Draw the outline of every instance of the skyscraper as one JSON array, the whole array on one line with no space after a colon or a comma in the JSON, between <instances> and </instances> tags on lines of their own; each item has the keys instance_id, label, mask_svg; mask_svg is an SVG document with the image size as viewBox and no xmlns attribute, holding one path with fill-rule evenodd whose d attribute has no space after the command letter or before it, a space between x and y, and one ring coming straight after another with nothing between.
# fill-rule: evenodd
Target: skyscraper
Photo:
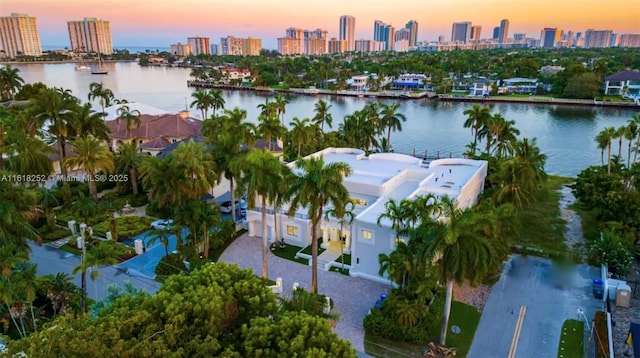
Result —
<instances>
[{"instance_id":1,"label":"skyscraper","mask_svg":"<svg viewBox=\"0 0 640 358\"><path fill-rule=\"evenodd\" d=\"M598 48L611 47L613 32L610 30L597 30L589 29L585 31L584 48Z\"/></svg>"},{"instance_id":2,"label":"skyscraper","mask_svg":"<svg viewBox=\"0 0 640 358\"><path fill-rule=\"evenodd\" d=\"M384 45L382 50L387 51L393 51L394 47L395 28L391 25L386 24L383 22L375 19L374 26L374 41L382 42Z\"/></svg>"},{"instance_id":3,"label":"skyscraper","mask_svg":"<svg viewBox=\"0 0 640 358\"><path fill-rule=\"evenodd\" d=\"M42 54L38 30L37 27L36 18L23 14L12 13L11 16L4 17L0 17L0 57L6 57L13 58L19 55L32 56L39 56Z\"/></svg>"},{"instance_id":4,"label":"skyscraper","mask_svg":"<svg viewBox=\"0 0 640 358\"><path fill-rule=\"evenodd\" d=\"M418 43L417 39L418 31L418 22L414 20L410 20L406 25L405 27L409 30L410 34L409 35L409 47L415 47Z\"/></svg>"},{"instance_id":5,"label":"skyscraper","mask_svg":"<svg viewBox=\"0 0 640 358\"><path fill-rule=\"evenodd\" d=\"M211 47L210 46L210 37L201 37L195 36L197 37L188 37L188 43L191 47L193 55L197 56L201 54L210 54Z\"/></svg>"},{"instance_id":6,"label":"skyscraper","mask_svg":"<svg viewBox=\"0 0 640 358\"><path fill-rule=\"evenodd\" d=\"M624 33L626 34L621 34L620 38L620 42L619 46L622 47L640 47L640 34L636 34Z\"/></svg>"},{"instance_id":7,"label":"skyscraper","mask_svg":"<svg viewBox=\"0 0 640 358\"><path fill-rule=\"evenodd\" d=\"M507 19L502 19L500 23L498 38L499 43L503 44L507 42L508 37L509 25L509 20Z\"/></svg>"},{"instance_id":8,"label":"skyscraper","mask_svg":"<svg viewBox=\"0 0 640 358\"><path fill-rule=\"evenodd\" d=\"M453 23L452 30L451 41L454 42L467 43L470 38L471 26L471 22L467 21L465 22L461 22Z\"/></svg>"},{"instance_id":9,"label":"skyscraper","mask_svg":"<svg viewBox=\"0 0 640 358\"><path fill-rule=\"evenodd\" d=\"M500 40L499 39L500 27L494 27L493 32L493 34L492 39L496 41Z\"/></svg>"},{"instance_id":10,"label":"skyscraper","mask_svg":"<svg viewBox=\"0 0 640 358\"><path fill-rule=\"evenodd\" d=\"M557 43L561 38L561 31L557 28L545 28L541 31L540 42L540 47L547 48L551 48L556 47Z\"/></svg>"},{"instance_id":11,"label":"skyscraper","mask_svg":"<svg viewBox=\"0 0 640 358\"><path fill-rule=\"evenodd\" d=\"M67 22L68 30L71 46L71 50L75 52L98 53L109 55L113 53L113 47L110 30L110 25L109 21L93 18L84 18L84 20Z\"/></svg>"},{"instance_id":12,"label":"skyscraper","mask_svg":"<svg viewBox=\"0 0 640 358\"><path fill-rule=\"evenodd\" d=\"M355 17L348 15L344 15L340 17L339 24L339 40L347 40L347 51L355 51Z\"/></svg>"},{"instance_id":13,"label":"skyscraper","mask_svg":"<svg viewBox=\"0 0 640 358\"><path fill-rule=\"evenodd\" d=\"M475 41L479 41L481 37L481 26L479 25L475 25L471 27L470 40Z\"/></svg>"}]
</instances>

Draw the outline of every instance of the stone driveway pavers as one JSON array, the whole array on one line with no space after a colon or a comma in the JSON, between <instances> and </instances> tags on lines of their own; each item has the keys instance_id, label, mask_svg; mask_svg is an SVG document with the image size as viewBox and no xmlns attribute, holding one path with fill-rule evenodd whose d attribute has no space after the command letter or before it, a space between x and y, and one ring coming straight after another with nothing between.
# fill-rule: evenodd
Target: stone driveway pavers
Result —
<instances>
[{"instance_id":1,"label":"stone driveway pavers","mask_svg":"<svg viewBox=\"0 0 640 358\"><path fill-rule=\"evenodd\" d=\"M388 293L390 286L360 278L350 277L333 272L318 270L318 287L319 293L329 296L334 302L334 310L340 315L335 331L341 338L351 341L356 350L363 352L364 348L363 344L364 334L362 323L364 317L379 298L380 294ZM250 237L246 234L239 238L221 255L220 260L225 262L238 264L242 268L252 268L255 274L260 276L262 271L262 239L258 237ZM296 281L302 287L309 290L311 281L311 267L280 258L270 253L269 258L269 278L274 280L280 276L283 280L284 294L290 295L293 285Z\"/></svg>"}]
</instances>

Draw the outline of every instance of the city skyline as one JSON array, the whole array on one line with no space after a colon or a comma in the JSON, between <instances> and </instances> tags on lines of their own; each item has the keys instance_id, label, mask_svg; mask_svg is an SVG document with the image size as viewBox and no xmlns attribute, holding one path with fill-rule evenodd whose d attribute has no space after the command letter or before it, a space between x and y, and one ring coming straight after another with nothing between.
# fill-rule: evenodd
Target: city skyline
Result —
<instances>
[{"instance_id":1,"label":"city skyline","mask_svg":"<svg viewBox=\"0 0 640 358\"><path fill-rule=\"evenodd\" d=\"M509 19L509 34L524 33L528 36L538 38L542 28L551 27L582 33L588 29L611 30L615 33L640 32L640 4L635 0L621 0L616 3L615 17L603 17L601 2L591 0L556 2L545 0L515 2L504 0L453 0L445 3L429 4L416 0L406 0L401 6L381 0L343 2L328 0L318 4L291 7L289 2L273 0L268 3L254 0L245 0L246 6L232 5L220 0L184 0L178 6L175 2L167 0L128 2L121 0L100 1L60 0L55 3L47 0L3 0L2 16L8 16L12 13L24 13L37 18L42 46L68 46L69 42L66 23L77 18L96 17L110 21L114 47L118 48L130 46L156 46L165 47L189 37L200 36L215 39L230 36L262 38L264 48L277 49L277 38L282 36L283 29L290 27L327 29L330 37L339 37L339 17L348 13L356 18L355 39L371 39L375 19L400 29L411 19L419 23L418 41L435 40L441 35L450 36L452 23L469 21L473 24L488 28L499 26L502 19ZM482 38L488 38L492 34L484 32ZM630 11L619 11L623 7Z\"/></svg>"}]
</instances>

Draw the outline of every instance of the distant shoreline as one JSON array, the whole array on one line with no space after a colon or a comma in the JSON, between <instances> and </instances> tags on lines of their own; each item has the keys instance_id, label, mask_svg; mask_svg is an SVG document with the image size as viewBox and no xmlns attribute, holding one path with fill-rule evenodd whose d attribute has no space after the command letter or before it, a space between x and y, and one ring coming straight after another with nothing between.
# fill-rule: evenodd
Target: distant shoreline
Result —
<instances>
[{"instance_id":1,"label":"distant shoreline","mask_svg":"<svg viewBox=\"0 0 640 358\"><path fill-rule=\"evenodd\" d=\"M45 60L41 61L0 61L0 64L5 65L19 65L42 64L65 64L86 63L84 64L98 63L98 60L62 60L58 61L54 60ZM136 60L102 60L103 63L132 62L136 62Z\"/></svg>"}]
</instances>

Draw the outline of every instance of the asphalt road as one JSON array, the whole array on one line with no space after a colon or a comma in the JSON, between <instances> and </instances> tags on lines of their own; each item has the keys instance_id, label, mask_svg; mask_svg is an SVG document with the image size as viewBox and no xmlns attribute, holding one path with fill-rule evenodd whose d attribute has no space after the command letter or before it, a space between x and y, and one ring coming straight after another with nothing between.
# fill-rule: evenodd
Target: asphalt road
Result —
<instances>
[{"instance_id":1,"label":"asphalt road","mask_svg":"<svg viewBox=\"0 0 640 358\"><path fill-rule=\"evenodd\" d=\"M87 281L87 293L90 298L96 300L101 300L106 297L108 284L115 284L124 288L125 281L129 281L137 288L144 289L151 294L155 293L160 287L160 283L147 278L136 276L135 273L127 273L117 269L113 266L98 267L99 275L97 279L93 282L88 276ZM81 274L72 275L73 268L80 263L80 257L68 253L61 250L49 247L45 245L39 247L30 243L31 251L30 256L31 262L37 264L37 275L55 274L59 272L64 272L74 277L74 281L79 287L81 284Z\"/></svg>"},{"instance_id":2,"label":"asphalt road","mask_svg":"<svg viewBox=\"0 0 640 358\"><path fill-rule=\"evenodd\" d=\"M530 358L557 357L561 328L566 319L578 319L577 309L582 309L589 320L593 319L596 310L602 309L602 301L594 299L592 292L592 279L600 277L598 268L578 264L560 278L565 287L557 287L558 277L549 260L533 257L514 256L506 266L501 278L492 288L473 341L468 357L477 358L507 357L509 352L521 304L527 308L515 357Z\"/></svg>"}]
</instances>

